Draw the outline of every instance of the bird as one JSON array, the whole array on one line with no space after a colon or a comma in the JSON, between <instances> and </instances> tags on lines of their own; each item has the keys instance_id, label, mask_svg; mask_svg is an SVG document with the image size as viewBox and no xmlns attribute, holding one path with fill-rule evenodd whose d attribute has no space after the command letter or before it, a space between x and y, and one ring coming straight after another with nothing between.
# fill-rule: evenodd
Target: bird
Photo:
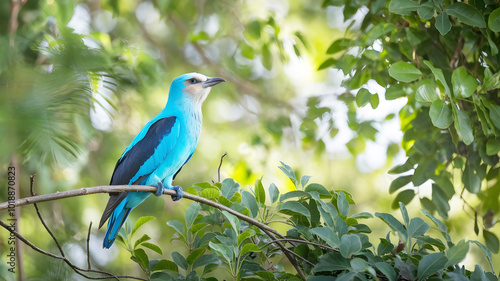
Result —
<instances>
[{"instance_id":1,"label":"bird","mask_svg":"<svg viewBox=\"0 0 500 281\"><path fill-rule=\"evenodd\" d=\"M208 77L202 74L194 72L181 75L174 79L170 86L167 103L165 107L159 114L146 124L125 150L117 162L109 185L146 185L158 187L154 195L160 196L165 188L176 190L177 195L172 197L173 201L179 201L183 196L183 191L181 187L172 185L174 179L193 154L196 148L202 125L202 105L213 86L226 81L221 77ZM111 194L101 218L99 230L109 218L107 229L103 243L103 248L110 249L118 233L131 211L143 202L152 193L138 192L120 192Z\"/></svg>"}]
</instances>

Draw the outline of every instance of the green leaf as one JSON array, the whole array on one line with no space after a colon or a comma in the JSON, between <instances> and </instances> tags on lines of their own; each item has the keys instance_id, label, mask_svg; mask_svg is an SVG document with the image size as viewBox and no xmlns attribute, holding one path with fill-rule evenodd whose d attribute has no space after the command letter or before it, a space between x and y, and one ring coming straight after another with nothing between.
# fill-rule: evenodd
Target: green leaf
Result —
<instances>
[{"instance_id":1,"label":"green leaf","mask_svg":"<svg viewBox=\"0 0 500 281\"><path fill-rule=\"evenodd\" d=\"M172 252L171 256L176 265L180 267L186 271L189 266L189 265L184 257L180 253L176 252Z\"/></svg>"},{"instance_id":2,"label":"green leaf","mask_svg":"<svg viewBox=\"0 0 500 281\"><path fill-rule=\"evenodd\" d=\"M221 189L221 193L226 199L231 200L232 197L238 192L239 188L240 187L238 183L233 180L235 179L227 178L223 180Z\"/></svg>"},{"instance_id":3,"label":"green leaf","mask_svg":"<svg viewBox=\"0 0 500 281\"><path fill-rule=\"evenodd\" d=\"M269 195L271 199L271 202L274 203L278 200L279 196L280 193L278 188L277 187L274 183L271 183L270 187L269 185Z\"/></svg>"},{"instance_id":4,"label":"green leaf","mask_svg":"<svg viewBox=\"0 0 500 281\"><path fill-rule=\"evenodd\" d=\"M218 258L215 255L211 254L207 254L201 256L193 262L193 267L192 265L193 270L199 267L205 266L211 264L218 264L220 263Z\"/></svg>"},{"instance_id":5,"label":"green leaf","mask_svg":"<svg viewBox=\"0 0 500 281\"><path fill-rule=\"evenodd\" d=\"M284 201L291 198L300 197L306 197L308 198L312 195L307 192L299 190L294 190L281 195L279 199L279 201Z\"/></svg>"},{"instance_id":6,"label":"green leaf","mask_svg":"<svg viewBox=\"0 0 500 281\"><path fill-rule=\"evenodd\" d=\"M494 32L500 32L500 8L496 8L489 16L488 21L488 27Z\"/></svg>"},{"instance_id":7,"label":"green leaf","mask_svg":"<svg viewBox=\"0 0 500 281\"><path fill-rule=\"evenodd\" d=\"M331 196L330 192L326 189L323 185L315 183L310 183L312 184L307 185L304 190L305 192L309 192L309 193L314 191L319 193L320 195Z\"/></svg>"},{"instance_id":8,"label":"green leaf","mask_svg":"<svg viewBox=\"0 0 500 281\"><path fill-rule=\"evenodd\" d=\"M500 243L499 240L495 234L487 230L483 230L483 238L485 239L486 245L491 251L491 252L495 253L495 254L499 252Z\"/></svg>"},{"instance_id":9,"label":"green leaf","mask_svg":"<svg viewBox=\"0 0 500 281\"><path fill-rule=\"evenodd\" d=\"M349 204L346 198L346 196L344 192L339 192L337 200L337 204L338 210L341 216L345 218L346 217L348 216L349 210Z\"/></svg>"},{"instance_id":10,"label":"green leaf","mask_svg":"<svg viewBox=\"0 0 500 281\"><path fill-rule=\"evenodd\" d=\"M389 11L392 13L400 14L401 15L409 15L411 12L416 11L420 8L420 4L417 2L409 0L392 0L389 4Z\"/></svg>"},{"instance_id":11,"label":"green leaf","mask_svg":"<svg viewBox=\"0 0 500 281\"><path fill-rule=\"evenodd\" d=\"M376 109L378 106L380 102L379 97L380 96L376 93L371 95L370 104L372 108L372 109Z\"/></svg>"},{"instance_id":12,"label":"green leaf","mask_svg":"<svg viewBox=\"0 0 500 281\"><path fill-rule=\"evenodd\" d=\"M415 98L418 102L425 103L431 103L439 99L440 98L438 93L436 90L436 86L428 83L422 85L417 89L416 93Z\"/></svg>"},{"instance_id":13,"label":"green leaf","mask_svg":"<svg viewBox=\"0 0 500 281\"><path fill-rule=\"evenodd\" d=\"M313 176L303 175L301 178L300 182L303 189L304 188L305 188L307 184L309 181L309 179Z\"/></svg>"},{"instance_id":14,"label":"green leaf","mask_svg":"<svg viewBox=\"0 0 500 281\"><path fill-rule=\"evenodd\" d=\"M201 190L200 195L201 197L209 199L214 199L219 197L220 196L220 192L219 189L211 187L212 188L206 188Z\"/></svg>"},{"instance_id":15,"label":"green leaf","mask_svg":"<svg viewBox=\"0 0 500 281\"><path fill-rule=\"evenodd\" d=\"M451 242L451 238L447 232L448 231L448 227L438 219L424 209L421 209L421 210L427 217L431 219L438 228L441 233L446 240L446 241Z\"/></svg>"},{"instance_id":16,"label":"green leaf","mask_svg":"<svg viewBox=\"0 0 500 281\"><path fill-rule=\"evenodd\" d=\"M226 263L230 263L233 259L233 255L235 254L234 248L231 248L226 245L218 243L210 242L209 243L209 247L211 248L212 252L217 253L219 256L220 257L224 258Z\"/></svg>"},{"instance_id":17,"label":"green leaf","mask_svg":"<svg viewBox=\"0 0 500 281\"><path fill-rule=\"evenodd\" d=\"M345 50L353 46L354 44L353 40L346 38L340 38L333 42L327 50L327 54L334 54L341 51Z\"/></svg>"},{"instance_id":18,"label":"green leaf","mask_svg":"<svg viewBox=\"0 0 500 281\"><path fill-rule=\"evenodd\" d=\"M408 175L406 176L402 176L397 178L391 182L389 189L389 193L391 194L393 193L402 187L406 185L411 182L412 178L412 175Z\"/></svg>"},{"instance_id":19,"label":"green leaf","mask_svg":"<svg viewBox=\"0 0 500 281\"><path fill-rule=\"evenodd\" d=\"M362 37L363 39L363 43L367 45L368 45L372 44L374 40L379 39L386 34L395 30L397 28L396 27L393 23L389 22L383 22L376 25L372 28ZM367 71L367 75L369 75L368 73Z\"/></svg>"},{"instance_id":20,"label":"green leaf","mask_svg":"<svg viewBox=\"0 0 500 281\"><path fill-rule=\"evenodd\" d=\"M442 36L446 35L451 29L452 25L450 20L449 19L448 13L444 12L442 12L437 15L435 25L436 29L439 31Z\"/></svg>"},{"instance_id":21,"label":"green leaf","mask_svg":"<svg viewBox=\"0 0 500 281\"><path fill-rule=\"evenodd\" d=\"M330 247L334 248L338 248L339 247L341 242L338 236L331 228L325 227L321 227L317 228L314 228L310 230L310 232L318 236L327 243Z\"/></svg>"},{"instance_id":22,"label":"green leaf","mask_svg":"<svg viewBox=\"0 0 500 281\"><path fill-rule=\"evenodd\" d=\"M186 225L187 229L190 229L194 222L199 212L201 207L200 207L199 203L195 202L191 204L186 211L185 216Z\"/></svg>"},{"instance_id":23,"label":"green leaf","mask_svg":"<svg viewBox=\"0 0 500 281\"><path fill-rule=\"evenodd\" d=\"M332 58L329 58L323 62L318 68L317 71L322 70L330 67L334 65L335 65L336 61L336 60Z\"/></svg>"},{"instance_id":24,"label":"green leaf","mask_svg":"<svg viewBox=\"0 0 500 281\"><path fill-rule=\"evenodd\" d=\"M259 247L256 245L252 243L246 243L242 248L240 253L240 257L241 257L247 253L250 252L259 252L261 251Z\"/></svg>"},{"instance_id":25,"label":"green leaf","mask_svg":"<svg viewBox=\"0 0 500 281\"><path fill-rule=\"evenodd\" d=\"M445 92L447 96L451 98L451 91L447 83L442 70L438 68L435 68L431 62L426 60L424 60L424 64L431 70L436 80L440 82L443 86L445 88Z\"/></svg>"},{"instance_id":26,"label":"green leaf","mask_svg":"<svg viewBox=\"0 0 500 281\"><path fill-rule=\"evenodd\" d=\"M500 150L500 143L495 140L497 139L491 138L493 139L489 139L486 144L486 152L488 156L497 155Z\"/></svg>"},{"instance_id":27,"label":"green leaf","mask_svg":"<svg viewBox=\"0 0 500 281\"><path fill-rule=\"evenodd\" d=\"M361 88L356 94L356 104L358 107L362 107L369 103L371 99L371 93L366 89L365 88Z\"/></svg>"},{"instance_id":28,"label":"green leaf","mask_svg":"<svg viewBox=\"0 0 500 281\"><path fill-rule=\"evenodd\" d=\"M136 231L145 223L152 220L156 219L155 217L151 216L143 216L145 217L140 217L136 222L132 230L131 235L133 237Z\"/></svg>"},{"instance_id":29,"label":"green leaf","mask_svg":"<svg viewBox=\"0 0 500 281\"><path fill-rule=\"evenodd\" d=\"M358 219L362 219L373 218L373 215L371 213L367 212L359 212L361 213L357 213L349 217L351 218Z\"/></svg>"},{"instance_id":30,"label":"green leaf","mask_svg":"<svg viewBox=\"0 0 500 281\"><path fill-rule=\"evenodd\" d=\"M361 240L358 235L352 234L346 234L341 237L341 239L339 249L342 256L346 258L350 258L351 256L352 255L358 252L362 249L362 245Z\"/></svg>"},{"instance_id":31,"label":"green leaf","mask_svg":"<svg viewBox=\"0 0 500 281\"><path fill-rule=\"evenodd\" d=\"M262 63L265 68L269 70L273 69L272 68L273 62L273 57L269 47L269 44L263 44L262 47Z\"/></svg>"},{"instance_id":32,"label":"green leaf","mask_svg":"<svg viewBox=\"0 0 500 281\"><path fill-rule=\"evenodd\" d=\"M445 10L449 15L457 17L459 21L468 25L477 27L482 28L486 28L486 24L482 15L476 8L470 5L461 2L457 2L445 8Z\"/></svg>"},{"instance_id":33,"label":"green leaf","mask_svg":"<svg viewBox=\"0 0 500 281\"><path fill-rule=\"evenodd\" d=\"M390 68L389 69L389 75L395 79L402 82L406 82L408 83L413 81L421 77L422 75L421 71L411 64L404 62L398 62L393 64L392 64Z\"/></svg>"},{"instance_id":34,"label":"green leaf","mask_svg":"<svg viewBox=\"0 0 500 281\"><path fill-rule=\"evenodd\" d=\"M489 77L486 77L486 75L487 71L491 73L487 67L485 71L484 83L482 87L483 88L482 90L486 92L487 91L500 88L500 72L497 72ZM500 10L500 8L496 9L499 10Z\"/></svg>"},{"instance_id":35,"label":"green leaf","mask_svg":"<svg viewBox=\"0 0 500 281\"><path fill-rule=\"evenodd\" d=\"M283 171L284 174L294 183L295 187L298 187L298 182L294 172L292 168L284 163L285 162L280 161L280 162L282 166L279 166L278 168Z\"/></svg>"},{"instance_id":36,"label":"green leaf","mask_svg":"<svg viewBox=\"0 0 500 281\"><path fill-rule=\"evenodd\" d=\"M403 85L399 84L392 84L387 89L385 95L386 100L394 100L401 97L405 96L406 94L404 90Z\"/></svg>"},{"instance_id":37,"label":"green leaf","mask_svg":"<svg viewBox=\"0 0 500 281\"><path fill-rule=\"evenodd\" d=\"M453 71L452 78L453 91L456 98L467 98L471 96L476 90L479 85L476 79L467 73L466 67L461 66Z\"/></svg>"},{"instance_id":38,"label":"green leaf","mask_svg":"<svg viewBox=\"0 0 500 281\"><path fill-rule=\"evenodd\" d=\"M473 273L470 276L470 281L486 281L490 280L486 277L484 270L481 267L480 265L475 265L475 269Z\"/></svg>"},{"instance_id":39,"label":"green leaf","mask_svg":"<svg viewBox=\"0 0 500 281\"><path fill-rule=\"evenodd\" d=\"M255 218L256 217L259 211L259 210L255 197L249 192L245 190L242 190L241 193L242 200L242 204L249 209L251 218Z\"/></svg>"},{"instance_id":40,"label":"green leaf","mask_svg":"<svg viewBox=\"0 0 500 281\"><path fill-rule=\"evenodd\" d=\"M442 241L438 239L427 236L423 235L425 236L420 236L415 238L425 244L428 244L433 246L437 248L439 251L443 251L447 248L446 247Z\"/></svg>"},{"instance_id":41,"label":"green leaf","mask_svg":"<svg viewBox=\"0 0 500 281\"><path fill-rule=\"evenodd\" d=\"M434 17L435 13L434 7L432 3L430 2L425 2L424 4L423 2L417 10L418 14L421 18L425 20L429 20Z\"/></svg>"},{"instance_id":42,"label":"green leaf","mask_svg":"<svg viewBox=\"0 0 500 281\"><path fill-rule=\"evenodd\" d=\"M226 211L222 211L223 215L227 218L236 234L238 234L240 231L240 224L241 224L239 219L235 216Z\"/></svg>"},{"instance_id":43,"label":"green leaf","mask_svg":"<svg viewBox=\"0 0 500 281\"><path fill-rule=\"evenodd\" d=\"M446 252L446 256L448 259L448 261L445 266L446 267L454 265L464 260L469 251L470 246L469 243L462 239L459 243L450 247Z\"/></svg>"},{"instance_id":44,"label":"green leaf","mask_svg":"<svg viewBox=\"0 0 500 281\"><path fill-rule=\"evenodd\" d=\"M166 224L171 227L179 233L177 234L183 235L184 231L184 228L182 223L176 220L171 220L173 221L168 221Z\"/></svg>"},{"instance_id":45,"label":"green leaf","mask_svg":"<svg viewBox=\"0 0 500 281\"><path fill-rule=\"evenodd\" d=\"M392 251L395 247L391 242L386 239L382 238L380 238L381 243L378 245L377 250L377 255L381 256L392 252Z\"/></svg>"},{"instance_id":46,"label":"green leaf","mask_svg":"<svg viewBox=\"0 0 500 281\"><path fill-rule=\"evenodd\" d=\"M301 204L301 203L294 201L288 201L284 203L283 204L279 211L284 213L289 214L286 210L287 210L293 213L293 214L302 215L306 216L309 220L311 219L311 215L308 209Z\"/></svg>"},{"instance_id":47,"label":"green leaf","mask_svg":"<svg viewBox=\"0 0 500 281\"><path fill-rule=\"evenodd\" d=\"M383 262L376 262L375 265L379 271L383 273L387 278L390 281L396 281L397 275L393 267L387 263Z\"/></svg>"},{"instance_id":48,"label":"green leaf","mask_svg":"<svg viewBox=\"0 0 500 281\"><path fill-rule=\"evenodd\" d=\"M445 129L449 127L453 121L453 119L451 107L449 104L445 104L443 101L438 99L433 102L431 106L429 111L429 115L434 126L441 129Z\"/></svg>"},{"instance_id":49,"label":"green leaf","mask_svg":"<svg viewBox=\"0 0 500 281\"><path fill-rule=\"evenodd\" d=\"M415 196L415 191L412 189L406 189L408 190L404 190L399 193L398 193L391 206L393 210L394 209L397 209L399 205L400 201L401 202L406 205L410 203Z\"/></svg>"},{"instance_id":50,"label":"green leaf","mask_svg":"<svg viewBox=\"0 0 500 281\"><path fill-rule=\"evenodd\" d=\"M321 257L320 260L313 269L313 272L317 273L318 272L322 272L324 271L329 272L339 270L349 270L350 268L350 262L339 253L335 252L331 252L331 253L326 254Z\"/></svg>"},{"instance_id":51,"label":"green leaf","mask_svg":"<svg viewBox=\"0 0 500 281\"><path fill-rule=\"evenodd\" d=\"M493 273L494 274L496 275L493 265L493 259L491 251L487 248L481 243L475 240L471 240L470 242L475 244L482 249L485 254L488 260Z\"/></svg>"},{"instance_id":52,"label":"green leaf","mask_svg":"<svg viewBox=\"0 0 500 281\"><path fill-rule=\"evenodd\" d=\"M159 261L152 267L151 271L158 271L169 270L174 272L178 272L178 266L172 261L166 260L164 259Z\"/></svg>"},{"instance_id":53,"label":"green leaf","mask_svg":"<svg viewBox=\"0 0 500 281\"><path fill-rule=\"evenodd\" d=\"M258 178L255 182L254 193L255 191L255 197L257 202L263 204L265 204L266 197L264 188L262 182L262 180Z\"/></svg>"},{"instance_id":54,"label":"green leaf","mask_svg":"<svg viewBox=\"0 0 500 281\"><path fill-rule=\"evenodd\" d=\"M469 161L467 161L466 165L463 172L462 179L463 183L465 187L470 193L477 194L481 189L481 179L476 173L474 169Z\"/></svg>"},{"instance_id":55,"label":"green leaf","mask_svg":"<svg viewBox=\"0 0 500 281\"><path fill-rule=\"evenodd\" d=\"M439 270L443 269L448 260L447 259L444 253L431 253L431 254L424 256L420 261L418 267L417 274L418 280L422 280L432 275L438 271Z\"/></svg>"},{"instance_id":56,"label":"green leaf","mask_svg":"<svg viewBox=\"0 0 500 281\"><path fill-rule=\"evenodd\" d=\"M352 271L362 272L369 271L371 267L369 265L366 261L360 258L354 258L350 260L351 268L354 270Z\"/></svg>"},{"instance_id":57,"label":"green leaf","mask_svg":"<svg viewBox=\"0 0 500 281\"><path fill-rule=\"evenodd\" d=\"M430 225L428 224L420 218L419 217L415 217L411 219L408 229L408 236L411 237L415 237L423 235L430 229Z\"/></svg>"},{"instance_id":58,"label":"green leaf","mask_svg":"<svg viewBox=\"0 0 500 281\"><path fill-rule=\"evenodd\" d=\"M150 276L150 280L153 281L175 281L175 279L170 275L164 272L155 272Z\"/></svg>"},{"instance_id":59,"label":"green leaf","mask_svg":"<svg viewBox=\"0 0 500 281\"><path fill-rule=\"evenodd\" d=\"M239 245L245 240L250 237L254 236L257 233L254 230L249 228L240 234L238 236L237 240L237 244Z\"/></svg>"},{"instance_id":60,"label":"green leaf","mask_svg":"<svg viewBox=\"0 0 500 281\"><path fill-rule=\"evenodd\" d=\"M147 255L143 249L139 248L139 249L134 250L134 255L132 258L133 260L134 256L136 260L135 261L139 263L144 269L149 270L149 259Z\"/></svg>"},{"instance_id":61,"label":"green leaf","mask_svg":"<svg viewBox=\"0 0 500 281\"><path fill-rule=\"evenodd\" d=\"M474 140L474 136L472 130L470 126L470 121L469 117L464 111L460 110L455 110L455 128L461 137L463 141L466 145L470 145Z\"/></svg>"},{"instance_id":62,"label":"green leaf","mask_svg":"<svg viewBox=\"0 0 500 281\"><path fill-rule=\"evenodd\" d=\"M163 255L162 251L160 247L154 244L146 242L145 242L140 245L147 248L148 248L152 250L161 255Z\"/></svg>"},{"instance_id":63,"label":"green leaf","mask_svg":"<svg viewBox=\"0 0 500 281\"><path fill-rule=\"evenodd\" d=\"M389 214L385 213L380 213L376 212L374 216L378 217L383 220L386 224L390 226L392 230L396 231L405 237L407 236L407 233L405 228L401 222L399 221L393 216Z\"/></svg>"},{"instance_id":64,"label":"green leaf","mask_svg":"<svg viewBox=\"0 0 500 281\"><path fill-rule=\"evenodd\" d=\"M137 246L146 241L150 240L151 238L146 234L144 234L141 238L137 239L134 244L134 249L138 247Z\"/></svg>"},{"instance_id":65,"label":"green leaf","mask_svg":"<svg viewBox=\"0 0 500 281\"><path fill-rule=\"evenodd\" d=\"M198 248L196 249L195 249L187 256L186 260L189 265L191 265L201 256L205 253L206 249L207 248Z\"/></svg>"}]
</instances>

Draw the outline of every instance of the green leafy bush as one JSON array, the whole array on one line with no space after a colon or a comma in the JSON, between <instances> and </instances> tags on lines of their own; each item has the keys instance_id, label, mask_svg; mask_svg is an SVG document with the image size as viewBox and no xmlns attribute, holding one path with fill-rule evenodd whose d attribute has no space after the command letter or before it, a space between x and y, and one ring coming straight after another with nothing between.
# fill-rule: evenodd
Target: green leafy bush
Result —
<instances>
[{"instance_id":1,"label":"green leafy bush","mask_svg":"<svg viewBox=\"0 0 500 281\"><path fill-rule=\"evenodd\" d=\"M352 197L347 191L330 190L317 183L309 183L309 175L298 179L290 167L282 163L281 169L292 181L297 189L282 194L273 183L266 189L259 178L251 191L244 190L232 179L226 179L221 183L200 183L186 190L190 193L200 195L247 216L252 219L243 221L226 211L195 202L187 209L183 222L175 220L166 222L176 233L173 239L185 245L187 255L174 251L168 259L150 260L147 251L153 251L163 256L161 247L148 242L151 237L144 235L136 241L134 235L139 227L154 217L141 217L132 229L130 224L121 230L119 242L131 253L131 258L154 280L218 280L220 276L225 274L235 280L301 280L294 270L282 259L284 252L276 242L286 244L287 252L292 252L305 276L310 280L402 280L497 280L495 273L485 272L479 264L471 271L458 264L465 258L472 244L483 250L489 262L488 268L493 268L491 251L478 241L452 241L444 224L427 211L421 210L430 223L419 217L410 218L404 204L399 203L402 221L387 213L375 213L375 217L366 212L352 214L350 206L354 204ZM378 217L392 230L384 237L375 242L370 241L368 234L372 232L369 225L362 223L368 220L375 224ZM259 228L258 221L265 225L278 222L289 226L284 238L275 239L266 234L266 229ZM429 234L431 227L436 229L440 237L434 237Z\"/></svg>"}]
</instances>

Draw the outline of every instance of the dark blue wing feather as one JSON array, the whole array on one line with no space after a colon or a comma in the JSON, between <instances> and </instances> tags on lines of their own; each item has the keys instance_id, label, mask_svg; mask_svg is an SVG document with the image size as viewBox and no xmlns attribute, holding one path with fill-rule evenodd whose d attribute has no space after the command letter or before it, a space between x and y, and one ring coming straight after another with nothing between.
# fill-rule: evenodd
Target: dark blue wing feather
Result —
<instances>
[{"instance_id":1,"label":"dark blue wing feather","mask_svg":"<svg viewBox=\"0 0 500 281\"><path fill-rule=\"evenodd\" d=\"M177 118L175 116L171 116L158 120L150 126L144 137L130 147L122 156L118 161L115 167L111 180L110 185L118 185L139 184L157 167L151 167L150 171L143 175L137 175L142 165L154 154L156 149L162 140L170 134ZM110 216L113 211L128 194L127 192L110 194L110 198L102 215L99 228L101 227ZM132 178L136 178L139 176L137 180L131 182Z\"/></svg>"},{"instance_id":2,"label":"dark blue wing feather","mask_svg":"<svg viewBox=\"0 0 500 281\"><path fill-rule=\"evenodd\" d=\"M174 116L164 118L160 119L151 125L148 131L144 137L130 148L118 161L112 176L110 184L112 185L133 184L129 181L138 175L137 173L142 165L153 155L156 149L163 138L170 134L172 128L176 121L176 117Z\"/></svg>"}]
</instances>

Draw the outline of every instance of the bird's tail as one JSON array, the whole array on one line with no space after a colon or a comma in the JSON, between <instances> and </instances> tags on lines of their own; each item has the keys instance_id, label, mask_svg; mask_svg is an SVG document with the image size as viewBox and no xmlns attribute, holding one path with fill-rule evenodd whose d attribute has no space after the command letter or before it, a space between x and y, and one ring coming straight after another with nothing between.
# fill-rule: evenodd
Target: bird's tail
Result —
<instances>
[{"instance_id":1,"label":"bird's tail","mask_svg":"<svg viewBox=\"0 0 500 281\"><path fill-rule=\"evenodd\" d=\"M127 208L125 207L128 201L126 197L115 209L109 218L108 225L105 237L103 241L103 247L109 249L113 243L117 236L119 231L126 220L132 208Z\"/></svg>"}]
</instances>

